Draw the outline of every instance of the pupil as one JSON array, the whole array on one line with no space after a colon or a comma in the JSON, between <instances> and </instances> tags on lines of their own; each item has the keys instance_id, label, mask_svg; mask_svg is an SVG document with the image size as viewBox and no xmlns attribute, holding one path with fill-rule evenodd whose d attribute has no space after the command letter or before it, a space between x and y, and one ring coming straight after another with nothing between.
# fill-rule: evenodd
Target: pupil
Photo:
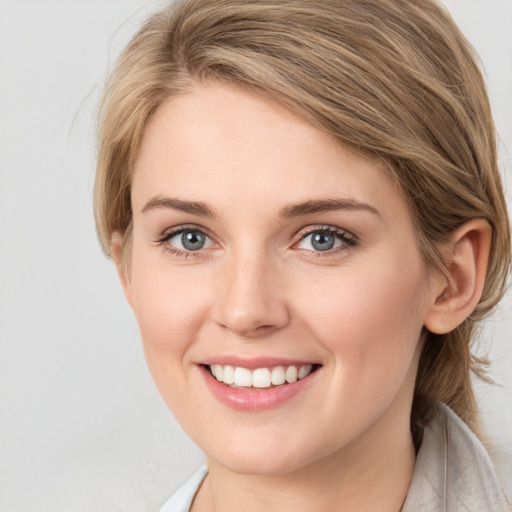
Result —
<instances>
[{"instance_id":1,"label":"pupil","mask_svg":"<svg viewBox=\"0 0 512 512\"><path fill-rule=\"evenodd\" d=\"M205 238L203 234L198 232L189 232L182 233L182 243L184 248L188 250L197 250L203 247L205 242Z\"/></svg>"},{"instance_id":2,"label":"pupil","mask_svg":"<svg viewBox=\"0 0 512 512\"><path fill-rule=\"evenodd\" d=\"M324 251L332 249L334 245L335 239L334 241L334 236L327 233L315 233L312 238L312 245L316 250L320 251Z\"/></svg>"}]
</instances>

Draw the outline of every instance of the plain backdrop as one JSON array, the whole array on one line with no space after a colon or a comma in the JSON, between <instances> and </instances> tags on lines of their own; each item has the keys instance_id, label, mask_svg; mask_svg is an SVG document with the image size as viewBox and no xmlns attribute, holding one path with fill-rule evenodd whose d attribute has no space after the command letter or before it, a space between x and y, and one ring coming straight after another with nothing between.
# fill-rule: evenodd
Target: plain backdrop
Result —
<instances>
[{"instance_id":1,"label":"plain backdrop","mask_svg":"<svg viewBox=\"0 0 512 512\"><path fill-rule=\"evenodd\" d=\"M94 176L95 132L94 114L104 73L146 15L164 2L133 0L2 0L0 8L0 512L124 512L157 510L166 497L203 463L203 457L181 431L157 394L144 363L137 327L120 289L112 262L104 258L95 237L91 200ZM512 0L452 0L445 2L483 60L500 140L500 160L509 199L512 186ZM512 301L510 293L498 312L485 326L482 345L495 361L490 375L502 386L477 385L487 431L495 440L497 457L512 445Z\"/></svg>"}]
</instances>

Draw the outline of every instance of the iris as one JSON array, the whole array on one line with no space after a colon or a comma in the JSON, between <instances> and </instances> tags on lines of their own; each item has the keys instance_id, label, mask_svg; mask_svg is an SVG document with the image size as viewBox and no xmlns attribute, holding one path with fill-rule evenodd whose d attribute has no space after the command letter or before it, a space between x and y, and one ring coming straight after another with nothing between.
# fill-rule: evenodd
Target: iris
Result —
<instances>
[{"instance_id":1,"label":"iris","mask_svg":"<svg viewBox=\"0 0 512 512\"><path fill-rule=\"evenodd\" d=\"M331 234L327 233L317 232L312 235L311 242L312 247L316 250L321 251L325 251L329 250L333 248L335 243L335 237Z\"/></svg>"},{"instance_id":2,"label":"iris","mask_svg":"<svg viewBox=\"0 0 512 512\"><path fill-rule=\"evenodd\" d=\"M204 247L206 239L204 234L200 232L196 231L187 231L182 233L181 240L183 247L187 250L193 251L198 250Z\"/></svg>"}]
</instances>

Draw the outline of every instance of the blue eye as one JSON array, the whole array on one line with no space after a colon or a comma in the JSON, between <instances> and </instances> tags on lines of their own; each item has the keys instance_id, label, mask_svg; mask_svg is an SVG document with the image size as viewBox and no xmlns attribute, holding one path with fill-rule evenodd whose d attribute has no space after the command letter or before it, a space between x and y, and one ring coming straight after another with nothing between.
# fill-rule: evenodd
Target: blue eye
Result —
<instances>
[{"instance_id":1,"label":"blue eye","mask_svg":"<svg viewBox=\"0 0 512 512\"><path fill-rule=\"evenodd\" d=\"M311 235L311 244L314 249L320 251L325 251L334 248L336 242L336 238L332 234L326 233L315 233Z\"/></svg>"},{"instance_id":2,"label":"blue eye","mask_svg":"<svg viewBox=\"0 0 512 512\"><path fill-rule=\"evenodd\" d=\"M192 251L202 249L204 246L206 241L206 237L203 233L190 231L188 231L181 234L181 243L186 250L190 250Z\"/></svg>"},{"instance_id":3,"label":"blue eye","mask_svg":"<svg viewBox=\"0 0 512 512\"><path fill-rule=\"evenodd\" d=\"M182 251L198 251L210 247L212 244L212 240L202 231L195 229L182 229L168 234L160 241L163 243L167 243L175 249Z\"/></svg>"},{"instance_id":4,"label":"blue eye","mask_svg":"<svg viewBox=\"0 0 512 512\"><path fill-rule=\"evenodd\" d=\"M323 229L318 229L305 234L299 242L298 247L301 249L317 252L325 252L335 250L344 246L351 246L355 245L355 240L345 232L340 230L336 230L332 228L325 228Z\"/></svg>"}]
</instances>

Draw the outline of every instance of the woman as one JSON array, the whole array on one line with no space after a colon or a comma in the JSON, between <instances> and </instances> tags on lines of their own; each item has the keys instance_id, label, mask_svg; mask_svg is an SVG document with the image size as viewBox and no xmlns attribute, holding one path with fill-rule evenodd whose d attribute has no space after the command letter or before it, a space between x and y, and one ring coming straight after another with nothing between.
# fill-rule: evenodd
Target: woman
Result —
<instances>
[{"instance_id":1,"label":"woman","mask_svg":"<svg viewBox=\"0 0 512 512\"><path fill-rule=\"evenodd\" d=\"M214 1L190 0L166 8L149 19L122 54L108 84L102 107L96 195L96 220L104 251L114 259L128 300L139 323L147 361L161 395L188 435L204 450L209 463L164 506L163 511L344 510L413 511L508 510L507 501L487 453L478 440L478 413L470 378L471 372L482 373L482 363L471 351L474 328L502 297L510 261L510 230L496 161L495 134L483 81L468 44L446 12L433 1L369 0Z\"/></svg>"}]
</instances>

